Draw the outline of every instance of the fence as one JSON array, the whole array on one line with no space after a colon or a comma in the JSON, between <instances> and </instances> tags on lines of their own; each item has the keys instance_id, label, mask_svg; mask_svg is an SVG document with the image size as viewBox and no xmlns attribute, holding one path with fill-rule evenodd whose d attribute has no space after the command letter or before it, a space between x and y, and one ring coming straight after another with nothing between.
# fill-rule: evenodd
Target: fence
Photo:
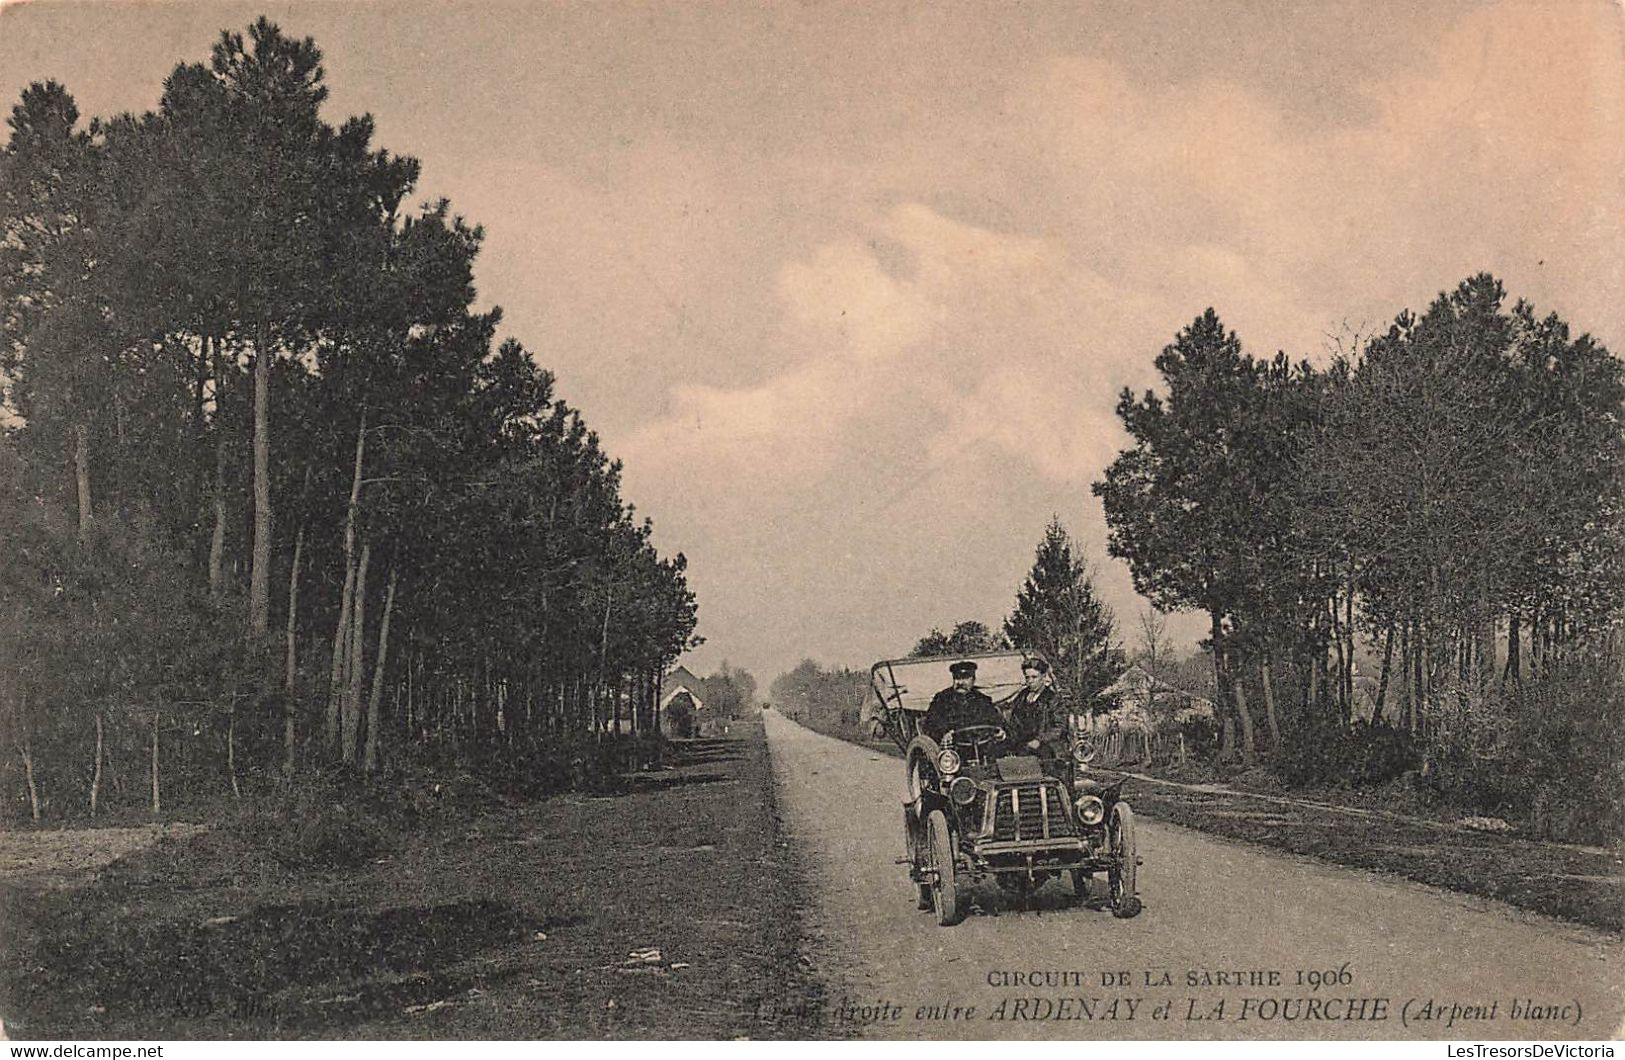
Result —
<instances>
[{"instance_id":1,"label":"fence","mask_svg":"<svg viewBox=\"0 0 1625 1060\"><path fill-rule=\"evenodd\" d=\"M1095 750L1093 764L1106 767L1177 762L1183 765L1187 753L1184 733L1157 733L1137 728L1123 728L1112 726L1104 729L1080 732L1080 738L1085 746Z\"/></svg>"}]
</instances>

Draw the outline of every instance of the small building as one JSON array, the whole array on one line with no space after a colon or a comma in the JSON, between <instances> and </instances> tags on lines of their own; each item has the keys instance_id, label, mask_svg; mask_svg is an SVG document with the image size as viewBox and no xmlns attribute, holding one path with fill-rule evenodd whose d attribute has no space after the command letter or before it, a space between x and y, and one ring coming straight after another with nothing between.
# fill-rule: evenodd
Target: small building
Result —
<instances>
[{"instance_id":1,"label":"small building","mask_svg":"<svg viewBox=\"0 0 1625 1060\"><path fill-rule=\"evenodd\" d=\"M703 681L684 667L680 665L663 677L659 704L661 731L676 737L686 737L698 732L705 708Z\"/></svg>"},{"instance_id":2,"label":"small building","mask_svg":"<svg viewBox=\"0 0 1625 1060\"><path fill-rule=\"evenodd\" d=\"M1166 728L1174 728L1184 721L1197 716L1213 718L1215 714L1213 703L1207 699L1188 692L1156 677L1137 664L1131 664L1123 671L1118 680L1102 695L1117 704L1106 716L1115 719L1122 728L1154 732Z\"/></svg>"}]
</instances>

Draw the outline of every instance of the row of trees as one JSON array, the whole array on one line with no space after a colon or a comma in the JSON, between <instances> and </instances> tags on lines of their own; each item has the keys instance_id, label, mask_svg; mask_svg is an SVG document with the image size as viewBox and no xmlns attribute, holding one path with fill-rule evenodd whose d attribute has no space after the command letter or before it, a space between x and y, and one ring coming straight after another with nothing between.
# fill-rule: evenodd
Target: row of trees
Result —
<instances>
[{"instance_id":1,"label":"row of trees","mask_svg":"<svg viewBox=\"0 0 1625 1060\"><path fill-rule=\"evenodd\" d=\"M908 655L914 658L953 658L1015 649L1040 655L1051 663L1053 680L1060 696L1074 711L1099 713L1114 705L1105 693L1116 681L1125 667L1125 655L1115 640L1115 616L1096 594L1088 564L1057 517L1049 523L1036 550L1033 565L1018 592L1014 608L998 632L979 620L958 621L948 632L935 627L917 641ZM772 682L770 698L782 713L817 727L851 733L858 731L864 698L870 695L868 673L840 668L826 670L810 658Z\"/></svg>"},{"instance_id":2,"label":"row of trees","mask_svg":"<svg viewBox=\"0 0 1625 1060\"><path fill-rule=\"evenodd\" d=\"M1210 308L1156 358L1164 390L1122 396L1117 410L1133 440L1094 487L1106 506L1111 553L1129 562L1138 590L1161 609L1205 611L1227 754L1252 762L1266 736L1271 749L1312 744L1351 726L1358 698L1356 659L1368 649L1381 660L1370 696L1376 714L1411 736L1426 764L1464 729L1466 703L1505 719L1526 683L1556 674L1569 662L1617 657L1625 598L1625 369L1606 348L1520 300L1509 307L1500 282L1480 274L1439 296L1421 316L1403 311L1384 333L1349 343L1323 370L1285 356L1255 360Z\"/></svg>"},{"instance_id":3,"label":"row of trees","mask_svg":"<svg viewBox=\"0 0 1625 1060\"><path fill-rule=\"evenodd\" d=\"M33 84L13 109L0 166L0 348L8 422L0 443L0 611L0 721L38 815L41 757L57 769L56 786L97 803L105 771L128 775L136 733L150 757L154 806L162 758L235 787L238 771L318 757L374 770L390 740L504 743L652 727L659 674L693 639L695 608L681 557L662 558L620 490L620 468L519 342L497 340L501 312L476 310L472 272L483 234L440 202L407 210L420 167L375 145L370 117L327 123L320 51L261 18L244 34L223 33L208 63L181 64L168 78L157 110L82 123L71 94L57 83Z\"/></svg>"},{"instance_id":4,"label":"row of trees","mask_svg":"<svg viewBox=\"0 0 1625 1060\"><path fill-rule=\"evenodd\" d=\"M826 669L813 660L807 658L791 670L777 677L770 685L769 696L776 709L786 716L823 731L841 732L849 735L858 733L863 702L869 691L869 676L866 671L837 668Z\"/></svg>"}]
</instances>

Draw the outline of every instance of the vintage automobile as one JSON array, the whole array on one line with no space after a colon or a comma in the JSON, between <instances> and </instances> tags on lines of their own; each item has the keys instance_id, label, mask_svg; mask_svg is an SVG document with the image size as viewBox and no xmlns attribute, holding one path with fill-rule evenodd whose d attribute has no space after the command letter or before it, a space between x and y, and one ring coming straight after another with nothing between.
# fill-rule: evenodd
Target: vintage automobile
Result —
<instances>
[{"instance_id":1,"label":"vintage automobile","mask_svg":"<svg viewBox=\"0 0 1625 1060\"><path fill-rule=\"evenodd\" d=\"M876 704L873 720L904 752L907 785L904 806L907 863L921 910L932 910L941 926L957 924L967 913L972 882L992 877L1004 891L1026 896L1054 877L1067 877L1077 898L1088 900L1090 882L1096 873L1105 874L1107 899L1115 916L1130 918L1142 910L1136 887L1138 865L1132 809L1121 797L1122 780L1106 784L1090 776L1087 764L1094 756L1090 741L1071 727L1074 765L1063 763L1046 769L1038 756L1008 752L1002 726L969 726L945 734L940 744L919 730L933 694L947 684L949 658L883 660L870 669ZM1021 688L1023 652L1001 652L962 657L978 663L977 687L999 704Z\"/></svg>"}]
</instances>

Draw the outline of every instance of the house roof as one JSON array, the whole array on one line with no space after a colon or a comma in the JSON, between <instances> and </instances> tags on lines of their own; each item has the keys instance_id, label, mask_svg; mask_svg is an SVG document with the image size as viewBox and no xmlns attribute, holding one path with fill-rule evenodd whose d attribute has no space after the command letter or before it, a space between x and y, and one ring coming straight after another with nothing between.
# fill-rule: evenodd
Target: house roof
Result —
<instances>
[{"instance_id":1,"label":"house roof","mask_svg":"<svg viewBox=\"0 0 1625 1060\"><path fill-rule=\"evenodd\" d=\"M678 693L687 692L694 701L696 708L703 709L704 703L704 685L702 680L682 666L678 666L664 676L662 684L660 705L663 709Z\"/></svg>"},{"instance_id":2,"label":"house roof","mask_svg":"<svg viewBox=\"0 0 1625 1060\"><path fill-rule=\"evenodd\" d=\"M1211 700L1187 691L1156 677L1137 664L1130 664L1123 672L1115 683L1105 691L1105 696L1120 697L1127 694L1143 694L1150 689L1160 693L1170 693L1179 695L1194 703L1205 704L1211 706Z\"/></svg>"}]
</instances>

